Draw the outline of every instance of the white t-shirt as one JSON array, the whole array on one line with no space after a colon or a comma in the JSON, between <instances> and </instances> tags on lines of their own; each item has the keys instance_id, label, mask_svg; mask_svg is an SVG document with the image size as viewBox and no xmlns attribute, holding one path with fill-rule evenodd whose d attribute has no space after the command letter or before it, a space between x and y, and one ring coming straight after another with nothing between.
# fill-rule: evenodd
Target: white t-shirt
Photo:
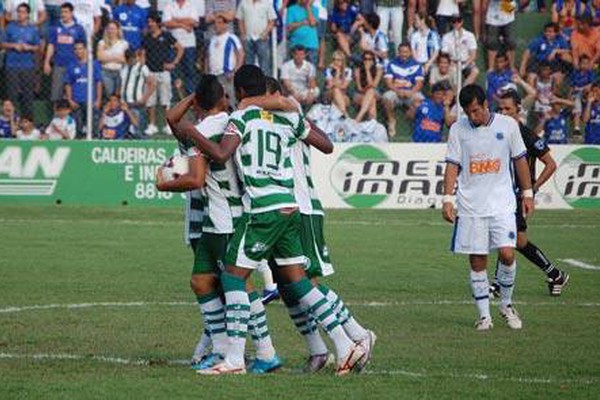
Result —
<instances>
[{"instance_id":1,"label":"white t-shirt","mask_svg":"<svg viewBox=\"0 0 600 400\"><path fill-rule=\"evenodd\" d=\"M229 32L226 32L220 35L214 35L211 39L209 45L209 71L211 74L218 75L234 72L237 64L237 57L236 52L242 49L241 42L237 36Z\"/></svg>"},{"instance_id":2,"label":"white t-shirt","mask_svg":"<svg viewBox=\"0 0 600 400\"><path fill-rule=\"evenodd\" d=\"M124 40L119 40L109 47L106 47L104 40L100 40L99 46L105 46L104 51L105 55L110 56L124 55L129 46L128 42ZM113 62L108 62L101 64L104 69L115 71L120 71L124 64L125 63Z\"/></svg>"},{"instance_id":3,"label":"white t-shirt","mask_svg":"<svg viewBox=\"0 0 600 400\"><path fill-rule=\"evenodd\" d=\"M137 5L141 8L146 9L150 7L150 3L149 0L136 0L135 4Z\"/></svg>"},{"instance_id":4,"label":"white t-shirt","mask_svg":"<svg viewBox=\"0 0 600 400\"><path fill-rule=\"evenodd\" d=\"M297 67L293 59L283 63L281 70L281 79L289 81L293 89L300 92L308 90L310 79L316 76L316 70L313 64L308 61L304 60L301 66Z\"/></svg>"},{"instance_id":5,"label":"white t-shirt","mask_svg":"<svg viewBox=\"0 0 600 400\"><path fill-rule=\"evenodd\" d=\"M465 63L468 60L470 51L477 50L477 41L473 33L462 28L462 31L457 35L457 31L453 30L444 35L442 41L442 52L449 54L452 61L456 61L460 60ZM462 66L466 68L466 65Z\"/></svg>"},{"instance_id":6,"label":"white t-shirt","mask_svg":"<svg viewBox=\"0 0 600 400\"><path fill-rule=\"evenodd\" d=\"M410 37L410 44L415 61L421 64L426 63L430 58L432 54L428 54L431 46L431 52L439 51L441 45L439 35L434 31L427 29L424 33L420 30L415 30Z\"/></svg>"},{"instance_id":7,"label":"white t-shirt","mask_svg":"<svg viewBox=\"0 0 600 400\"><path fill-rule=\"evenodd\" d=\"M457 1L455 0L440 0L436 13L436 15L449 17L450 16L457 15L460 13Z\"/></svg>"},{"instance_id":8,"label":"white t-shirt","mask_svg":"<svg viewBox=\"0 0 600 400\"><path fill-rule=\"evenodd\" d=\"M74 7L74 15L75 19L79 24L83 26L87 34L89 35L93 32L94 22L94 17L101 17L102 14L101 9L101 4L100 0L71 0L71 2Z\"/></svg>"},{"instance_id":9,"label":"white t-shirt","mask_svg":"<svg viewBox=\"0 0 600 400\"><path fill-rule=\"evenodd\" d=\"M45 11L45 6L43 0L5 0L4 5L4 12L11 15L11 19L15 22L17 19L17 9L20 4L24 3L29 5L31 9L30 18L30 22L34 24L38 21L38 13Z\"/></svg>"},{"instance_id":10,"label":"white t-shirt","mask_svg":"<svg viewBox=\"0 0 600 400\"><path fill-rule=\"evenodd\" d=\"M35 129L31 132L29 134L25 134L21 129L19 129L16 134L16 138L20 140L40 140L41 138L41 134L39 130Z\"/></svg>"},{"instance_id":11,"label":"white t-shirt","mask_svg":"<svg viewBox=\"0 0 600 400\"><path fill-rule=\"evenodd\" d=\"M271 0L241 0L236 13L236 18L243 21L245 25L247 37L253 40L259 39L262 32L264 32L269 22L278 19Z\"/></svg>"},{"instance_id":12,"label":"white t-shirt","mask_svg":"<svg viewBox=\"0 0 600 400\"><path fill-rule=\"evenodd\" d=\"M509 24L515 20L515 13L517 6L515 2L511 0L489 0L486 16L486 24L493 26L504 26Z\"/></svg>"},{"instance_id":13,"label":"white t-shirt","mask_svg":"<svg viewBox=\"0 0 600 400\"><path fill-rule=\"evenodd\" d=\"M64 118L54 117L50 124L46 129L45 132L50 140L63 140L63 136L60 135L55 129L55 127L68 134L68 139L74 139L76 132L76 122L72 116L68 115L68 116Z\"/></svg>"},{"instance_id":14,"label":"white t-shirt","mask_svg":"<svg viewBox=\"0 0 600 400\"><path fill-rule=\"evenodd\" d=\"M182 6L177 1L173 1L167 4L163 12L162 19L163 23L170 21L175 18L190 18L196 21L200 20L199 19L197 3L189 0L185 0ZM194 31L188 31L182 28L176 28L174 29L170 29L170 31L177 41L185 48L196 47L196 39Z\"/></svg>"},{"instance_id":15,"label":"white t-shirt","mask_svg":"<svg viewBox=\"0 0 600 400\"><path fill-rule=\"evenodd\" d=\"M480 217L495 216L516 212L516 201L513 186L512 165L513 161L527 154L517 122L510 117L492 113L486 126L474 127L467 118L463 118L452 125L450 129L446 158L446 162L458 165L461 169L458 177L457 200L458 215Z\"/></svg>"}]
</instances>

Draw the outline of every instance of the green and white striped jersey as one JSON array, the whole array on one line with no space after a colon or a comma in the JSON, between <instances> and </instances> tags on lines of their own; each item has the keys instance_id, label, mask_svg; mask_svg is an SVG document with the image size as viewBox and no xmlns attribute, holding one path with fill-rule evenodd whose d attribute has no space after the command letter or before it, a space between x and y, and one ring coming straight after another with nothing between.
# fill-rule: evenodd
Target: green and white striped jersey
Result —
<instances>
[{"instance_id":1,"label":"green and white striped jersey","mask_svg":"<svg viewBox=\"0 0 600 400\"><path fill-rule=\"evenodd\" d=\"M294 172L294 192L301 214L310 215L324 215L322 205L317 195L312 178L310 160L312 150L309 145L300 140L292 149L292 164Z\"/></svg>"},{"instance_id":2,"label":"green and white striped jersey","mask_svg":"<svg viewBox=\"0 0 600 400\"><path fill-rule=\"evenodd\" d=\"M234 222L242 215L241 191L233 159L229 159L225 164L218 164L210 160L205 180L205 187L200 190L204 207L205 216L202 228L203 232L222 234L230 234L234 232ZM227 113L223 112L205 118L196 125L196 129L209 140L219 143L228 124L229 117ZM195 147L190 150L195 154L201 154Z\"/></svg>"},{"instance_id":3,"label":"green and white striped jersey","mask_svg":"<svg viewBox=\"0 0 600 400\"><path fill-rule=\"evenodd\" d=\"M204 207L200 190L199 189L184 193L186 198L185 213L184 236L185 243L189 245L192 239L197 239L201 237L204 217ZM180 154L189 156L190 152L193 147L179 141L179 150Z\"/></svg>"},{"instance_id":4,"label":"green and white striped jersey","mask_svg":"<svg viewBox=\"0 0 600 400\"><path fill-rule=\"evenodd\" d=\"M291 149L300 140L306 138L310 130L304 123L304 119L297 113L290 113L286 116L275 114L257 107L253 106L234 112L231 116L225 134L237 135L242 140L236 151L235 158L240 178L244 187L243 203L245 212L252 213L260 213L290 207L296 207L297 203L294 194L294 176L291 159Z\"/></svg>"}]
</instances>

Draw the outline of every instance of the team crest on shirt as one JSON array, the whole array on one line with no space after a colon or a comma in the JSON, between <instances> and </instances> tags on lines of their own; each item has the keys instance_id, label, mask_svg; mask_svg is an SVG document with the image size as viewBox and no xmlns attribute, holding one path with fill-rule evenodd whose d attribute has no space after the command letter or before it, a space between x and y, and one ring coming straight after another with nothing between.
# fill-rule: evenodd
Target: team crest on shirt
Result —
<instances>
[{"instance_id":1,"label":"team crest on shirt","mask_svg":"<svg viewBox=\"0 0 600 400\"><path fill-rule=\"evenodd\" d=\"M534 147L538 150L543 150L545 146L545 143L543 139L540 139L535 142Z\"/></svg>"},{"instance_id":2,"label":"team crest on shirt","mask_svg":"<svg viewBox=\"0 0 600 400\"><path fill-rule=\"evenodd\" d=\"M74 70L75 73L78 74L81 72L80 68L78 67L77 66Z\"/></svg>"},{"instance_id":3,"label":"team crest on shirt","mask_svg":"<svg viewBox=\"0 0 600 400\"><path fill-rule=\"evenodd\" d=\"M503 140L504 138L504 136L502 132L497 132L496 135L496 139L499 140Z\"/></svg>"},{"instance_id":4,"label":"team crest on shirt","mask_svg":"<svg viewBox=\"0 0 600 400\"><path fill-rule=\"evenodd\" d=\"M263 111L260 111L260 118L263 120L265 120L271 123L273 122L273 115L268 111Z\"/></svg>"},{"instance_id":5,"label":"team crest on shirt","mask_svg":"<svg viewBox=\"0 0 600 400\"><path fill-rule=\"evenodd\" d=\"M508 235L509 239L515 239L516 236L514 231L510 231Z\"/></svg>"},{"instance_id":6,"label":"team crest on shirt","mask_svg":"<svg viewBox=\"0 0 600 400\"><path fill-rule=\"evenodd\" d=\"M124 13L120 13L119 15L119 19L122 21L126 21L127 19L127 14L123 12Z\"/></svg>"},{"instance_id":7,"label":"team crest on shirt","mask_svg":"<svg viewBox=\"0 0 600 400\"><path fill-rule=\"evenodd\" d=\"M256 242L252 247L250 250L253 253L257 253L261 252L265 250L266 246L264 243L260 242Z\"/></svg>"}]
</instances>

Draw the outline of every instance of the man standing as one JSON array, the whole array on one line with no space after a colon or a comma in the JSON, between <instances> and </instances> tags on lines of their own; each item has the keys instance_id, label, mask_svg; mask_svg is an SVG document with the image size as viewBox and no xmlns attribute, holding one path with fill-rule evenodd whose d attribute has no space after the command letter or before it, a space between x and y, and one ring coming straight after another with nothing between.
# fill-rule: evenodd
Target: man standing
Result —
<instances>
[{"instance_id":1,"label":"man standing","mask_svg":"<svg viewBox=\"0 0 600 400\"><path fill-rule=\"evenodd\" d=\"M451 20L454 29L445 34L442 39L442 52L450 55L452 62L456 65L460 62L465 86L466 85L474 83L479 71L475 63L477 56L477 41L474 34L464 28L464 22L461 15L454 15Z\"/></svg>"},{"instance_id":2,"label":"man standing","mask_svg":"<svg viewBox=\"0 0 600 400\"><path fill-rule=\"evenodd\" d=\"M293 48L301 44L305 49L308 60L314 64L318 62L319 41L317 27L317 21L315 15L319 12L310 0L298 0L298 2L288 7L286 17L286 23L288 34L289 48Z\"/></svg>"},{"instance_id":3,"label":"man standing","mask_svg":"<svg viewBox=\"0 0 600 400\"><path fill-rule=\"evenodd\" d=\"M64 97L64 79L66 70L69 65L76 62L76 58L73 45L77 42L87 43L86 34L84 28L75 22L73 16L73 5L67 1L60 6L60 20L59 24L50 30L47 50L44 65L44 73L52 76L51 93L51 100L56 101Z\"/></svg>"},{"instance_id":4,"label":"man standing","mask_svg":"<svg viewBox=\"0 0 600 400\"><path fill-rule=\"evenodd\" d=\"M147 12L136 4L136 0L126 0L123 4L114 8L113 13L113 18L120 23L124 35L124 39L129 43L129 49L136 51L141 47L143 36L147 26Z\"/></svg>"},{"instance_id":5,"label":"man standing","mask_svg":"<svg viewBox=\"0 0 600 400\"><path fill-rule=\"evenodd\" d=\"M29 22L30 8L25 2L17 7L17 20L8 24L5 35L5 39L0 48L7 50L5 63L6 67L6 87L8 96L24 115L31 115L34 96L34 85L36 65L35 58L35 53L38 51L40 43L40 37L38 28Z\"/></svg>"},{"instance_id":6,"label":"man standing","mask_svg":"<svg viewBox=\"0 0 600 400\"><path fill-rule=\"evenodd\" d=\"M546 142L543 138L539 138L534 132L520 122L519 118L521 105L521 100L516 91L510 90L499 96L499 110L502 114L510 117L518 122L521 135L527 150L527 161L534 193L538 192L541 186L550 179L557 167ZM542 251L527 238L527 223L521 205L521 193L517 190L517 210L516 214L517 236L517 250L546 274L549 291L551 296L559 296L569 280L569 274L556 268L552 262L548 260ZM536 180L536 162L539 159L545 167ZM494 287L494 294L499 296L500 286L495 282Z\"/></svg>"},{"instance_id":7,"label":"man standing","mask_svg":"<svg viewBox=\"0 0 600 400\"><path fill-rule=\"evenodd\" d=\"M238 7L236 17L238 20L241 39L244 45L247 63L259 65L267 77L272 75L272 64L270 46L270 34L275 24L277 17L272 2L268 0L242 0Z\"/></svg>"},{"instance_id":8,"label":"man standing","mask_svg":"<svg viewBox=\"0 0 600 400\"><path fill-rule=\"evenodd\" d=\"M515 253L517 230L515 218L516 206L511 170L514 163L523 199L523 211L527 216L533 212L533 191L526 157L527 153L517 123L512 118L489 112L485 90L477 85L467 85L460 91L459 102L468 118L454 123L450 129L446 159L447 164L444 177L443 218L454 225L451 248L454 253L468 254L471 268L470 281L474 299L480 314L475 326L478 331L487 331L493 327L489 304L489 284L486 270L489 250L498 249L498 282L500 286L500 313L511 329L521 329L523 323L511 303L516 273L516 262ZM458 213L454 218L454 193L457 182L456 196Z\"/></svg>"}]
</instances>

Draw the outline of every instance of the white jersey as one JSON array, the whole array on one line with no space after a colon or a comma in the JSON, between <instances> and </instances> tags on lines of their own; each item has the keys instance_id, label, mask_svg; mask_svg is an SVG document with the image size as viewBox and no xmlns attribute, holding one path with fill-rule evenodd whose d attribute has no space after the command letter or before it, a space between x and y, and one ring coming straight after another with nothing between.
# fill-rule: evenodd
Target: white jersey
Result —
<instances>
[{"instance_id":1,"label":"white jersey","mask_svg":"<svg viewBox=\"0 0 600 400\"><path fill-rule=\"evenodd\" d=\"M486 24L492 26L503 26L507 25L511 23L515 20L515 14L517 7L516 1L508 0L489 0L486 16Z\"/></svg>"},{"instance_id":2,"label":"white jersey","mask_svg":"<svg viewBox=\"0 0 600 400\"><path fill-rule=\"evenodd\" d=\"M78 24L82 25L88 35L92 34L94 26L94 18L98 18L102 16L101 8L101 4L100 0L71 0L70 2L74 7L74 17Z\"/></svg>"},{"instance_id":3,"label":"white jersey","mask_svg":"<svg viewBox=\"0 0 600 400\"><path fill-rule=\"evenodd\" d=\"M220 164L210 161L206 176L205 187L201 189L205 215L202 228L203 232L222 234L230 234L234 232L234 223L242 214L241 191L233 159L229 159L225 164ZM205 118L195 127L201 134L212 141L220 142L228 122L229 117L227 113L223 112ZM189 151L199 154L195 147Z\"/></svg>"},{"instance_id":4,"label":"white jersey","mask_svg":"<svg viewBox=\"0 0 600 400\"><path fill-rule=\"evenodd\" d=\"M441 51L450 55L451 60L455 62L460 61L464 63L469 59L470 51L477 51L477 41L473 33L464 29L460 30L462 31L451 30L444 35L442 39ZM464 69L468 65L463 65Z\"/></svg>"},{"instance_id":5,"label":"white jersey","mask_svg":"<svg viewBox=\"0 0 600 400\"><path fill-rule=\"evenodd\" d=\"M245 213L261 213L291 207L298 207L294 195L294 176L291 159L291 148L300 140L306 138L310 129L305 125L304 120L298 113L290 113L285 116L275 114L257 107L253 106L234 112L231 116L225 134L230 135L237 135L241 141L235 153L235 159L241 181L244 186L243 203Z\"/></svg>"},{"instance_id":6,"label":"white jersey","mask_svg":"<svg viewBox=\"0 0 600 400\"><path fill-rule=\"evenodd\" d=\"M51 122L46 129L45 132L49 140L62 140L63 136L55 129L57 128L68 135L68 139L75 139L76 131L76 123L74 119L71 115L67 115L65 118L61 118L57 117L53 118Z\"/></svg>"},{"instance_id":7,"label":"white jersey","mask_svg":"<svg viewBox=\"0 0 600 400\"><path fill-rule=\"evenodd\" d=\"M461 168L458 177L457 200L458 216L487 217L516 212L516 202L513 186L512 166L515 159L526 156L527 152L517 122L513 119L493 112L487 125L478 127L474 127L466 117L452 125L450 129L446 158L446 162L457 165Z\"/></svg>"},{"instance_id":8,"label":"white jersey","mask_svg":"<svg viewBox=\"0 0 600 400\"><path fill-rule=\"evenodd\" d=\"M188 192L186 192L185 221L184 228L184 239L186 244L191 244L191 240L200 238L202 234L202 227L205 214L204 210L204 206L200 189L196 189ZM193 147L189 147L180 142L179 145L179 152L184 155L191 156L197 156L197 153L192 151Z\"/></svg>"},{"instance_id":9,"label":"white jersey","mask_svg":"<svg viewBox=\"0 0 600 400\"><path fill-rule=\"evenodd\" d=\"M311 147L303 141L300 141L292 147L292 163L294 174L294 195L298 204L300 213L306 215L324 215L322 205L317 195L311 175L310 158Z\"/></svg>"}]
</instances>

